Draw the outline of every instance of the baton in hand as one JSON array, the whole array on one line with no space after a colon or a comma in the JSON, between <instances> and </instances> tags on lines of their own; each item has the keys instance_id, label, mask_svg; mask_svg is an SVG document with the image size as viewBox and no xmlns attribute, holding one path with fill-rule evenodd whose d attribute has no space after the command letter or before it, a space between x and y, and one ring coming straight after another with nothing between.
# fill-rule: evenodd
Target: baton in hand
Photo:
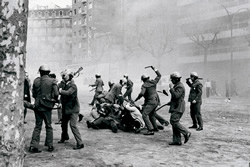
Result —
<instances>
[{"instance_id":1,"label":"baton in hand","mask_svg":"<svg viewBox=\"0 0 250 167\"><path fill-rule=\"evenodd\" d=\"M146 66L145 69L154 67L152 66Z\"/></svg>"}]
</instances>

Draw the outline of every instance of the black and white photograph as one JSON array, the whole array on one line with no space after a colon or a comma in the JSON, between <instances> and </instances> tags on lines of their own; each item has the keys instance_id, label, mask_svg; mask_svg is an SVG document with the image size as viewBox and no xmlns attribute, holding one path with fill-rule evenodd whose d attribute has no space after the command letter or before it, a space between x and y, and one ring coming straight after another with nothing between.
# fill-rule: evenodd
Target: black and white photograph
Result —
<instances>
[{"instance_id":1,"label":"black and white photograph","mask_svg":"<svg viewBox=\"0 0 250 167\"><path fill-rule=\"evenodd\" d=\"M250 0L0 0L0 167L250 167Z\"/></svg>"}]
</instances>

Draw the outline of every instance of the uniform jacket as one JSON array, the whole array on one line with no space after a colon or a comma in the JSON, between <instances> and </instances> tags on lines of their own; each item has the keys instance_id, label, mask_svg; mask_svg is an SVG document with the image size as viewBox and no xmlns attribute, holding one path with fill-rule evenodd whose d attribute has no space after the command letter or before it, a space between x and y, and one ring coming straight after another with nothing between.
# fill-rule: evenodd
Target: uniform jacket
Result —
<instances>
[{"instance_id":1,"label":"uniform jacket","mask_svg":"<svg viewBox=\"0 0 250 167\"><path fill-rule=\"evenodd\" d=\"M115 103L115 100L118 99L119 95L122 95L122 85L119 83L117 83L113 85L110 91L106 94L105 99L109 100L111 103Z\"/></svg>"},{"instance_id":2,"label":"uniform jacket","mask_svg":"<svg viewBox=\"0 0 250 167\"><path fill-rule=\"evenodd\" d=\"M94 86L93 87L95 86L96 87L95 92L101 93L103 90L104 83L102 79L101 78L97 78L94 84L90 86Z\"/></svg>"},{"instance_id":3,"label":"uniform jacket","mask_svg":"<svg viewBox=\"0 0 250 167\"><path fill-rule=\"evenodd\" d=\"M78 100L77 91L77 87L73 80L70 81L66 83L64 88L62 88L61 93L60 91L61 97L62 109L62 113L65 114L79 113L80 109L80 105Z\"/></svg>"},{"instance_id":4,"label":"uniform jacket","mask_svg":"<svg viewBox=\"0 0 250 167\"><path fill-rule=\"evenodd\" d=\"M141 88L141 92L140 92L138 97L142 97L143 95L144 99L144 105L148 105L146 104L153 105L158 105L160 101L159 98L159 97L156 90L157 83L158 83L161 77L161 75L159 71L157 69L156 74L157 74L156 78L152 80L148 80L144 82Z\"/></svg>"},{"instance_id":5,"label":"uniform jacket","mask_svg":"<svg viewBox=\"0 0 250 167\"><path fill-rule=\"evenodd\" d=\"M127 90L128 90L132 89L133 85L133 83L128 77L126 85L127 86Z\"/></svg>"},{"instance_id":6,"label":"uniform jacket","mask_svg":"<svg viewBox=\"0 0 250 167\"><path fill-rule=\"evenodd\" d=\"M185 103L184 99L185 95L185 90L184 85L180 82L176 84L175 83L174 87L169 90L171 95L170 105L169 112L171 113L175 112L184 113L185 109Z\"/></svg>"},{"instance_id":7,"label":"uniform jacket","mask_svg":"<svg viewBox=\"0 0 250 167\"><path fill-rule=\"evenodd\" d=\"M39 77L34 80L32 90L32 94L35 99L35 104L36 108L40 111L47 111L49 110L45 107L41 105L40 101L41 99L45 99L49 101L56 101L56 98L57 100L59 94L57 84L55 79L48 76L49 75L44 75L41 77Z\"/></svg>"},{"instance_id":8,"label":"uniform jacket","mask_svg":"<svg viewBox=\"0 0 250 167\"><path fill-rule=\"evenodd\" d=\"M186 82L190 88L190 91L188 101L191 102L194 100L198 103L202 103L202 88L203 86L197 78L192 84L188 79Z\"/></svg>"}]
</instances>

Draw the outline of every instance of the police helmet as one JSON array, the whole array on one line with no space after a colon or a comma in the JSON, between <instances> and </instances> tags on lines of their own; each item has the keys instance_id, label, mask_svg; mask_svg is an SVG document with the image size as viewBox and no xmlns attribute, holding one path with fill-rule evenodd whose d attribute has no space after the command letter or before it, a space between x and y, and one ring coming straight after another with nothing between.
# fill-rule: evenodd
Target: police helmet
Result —
<instances>
[{"instance_id":1,"label":"police helmet","mask_svg":"<svg viewBox=\"0 0 250 167\"><path fill-rule=\"evenodd\" d=\"M41 65L39 68L39 72L40 71L50 72L50 70L49 66L44 64L45 65Z\"/></svg>"},{"instance_id":2,"label":"police helmet","mask_svg":"<svg viewBox=\"0 0 250 167\"><path fill-rule=\"evenodd\" d=\"M144 74L141 76L141 80L144 81L150 78L149 77L149 76Z\"/></svg>"},{"instance_id":3,"label":"police helmet","mask_svg":"<svg viewBox=\"0 0 250 167\"><path fill-rule=\"evenodd\" d=\"M181 78L182 77L180 73L178 72L173 72L170 76L171 79L176 78Z\"/></svg>"},{"instance_id":4,"label":"police helmet","mask_svg":"<svg viewBox=\"0 0 250 167\"><path fill-rule=\"evenodd\" d=\"M102 76L98 73L96 74L95 75L96 79L97 78Z\"/></svg>"},{"instance_id":5,"label":"police helmet","mask_svg":"<svg viewBox=\"0 0 250 167\"><path fill-rule=\"evenodd\" d=\"M191 77L195 77L198 78L198 73L196 72L191 72L190 75Z\"/></svg>"}]
</instances>

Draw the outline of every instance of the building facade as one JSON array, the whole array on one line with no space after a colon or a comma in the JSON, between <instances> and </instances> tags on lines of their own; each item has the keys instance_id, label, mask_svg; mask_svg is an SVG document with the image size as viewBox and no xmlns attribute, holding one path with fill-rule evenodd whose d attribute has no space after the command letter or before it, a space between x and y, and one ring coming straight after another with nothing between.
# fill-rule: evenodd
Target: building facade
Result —
<instances>
[{"instance_id":1,"label":"building facade","mask_svg":"<svg viewBox=\"0 0 250 167\"><path fill-rule=\"evenodd\" d=\"M53 72L60 72L64 66L72 63L72 58L71 54L72 50L72 24L71 7L65 8L57 8L49 9L46 7L35 9L29 11L28 24L28 31L27 54L27 64L30 65L26 67L29 72L39 69L37 68L42 64L48 64Z\"/></svg>"},{"instance_id":2,"label":"building facade","mask_svg":"<svg viewBox=\"0 0 250 167\"><path fill-rule=\"evenodd\" d=\"M119 14L117 16L117 9L116 7L120 5L116 1L98 0L72 0L72 39L73 47L72 51L73 61L76 63L87 63L101 59L104 55L103 54L105 49L110 43L110 36L117 36L117 32L116 27L119 26L117 18Z\"/></svg>"},{"instance_id":3,"label":"building facade","mask_svg":"<svg viewBox=\"0 0 250 167\"><path fill-rule=\"evenodd\" d=\"M224 94L226 80L231 81L235 79L238 80L237 87L242 89L240 93L244 94L245 90L249 90L250 80L250 53L249 36L250 32L248 27L250 22L250 0L216 0L208 1L186 0L177 0L178 12L178 23L179 33L178 37L179 59L180 66L186 75L192 71L197 71L204 79L217 80L222 94Z\"/></svg>"}]
</instances>

